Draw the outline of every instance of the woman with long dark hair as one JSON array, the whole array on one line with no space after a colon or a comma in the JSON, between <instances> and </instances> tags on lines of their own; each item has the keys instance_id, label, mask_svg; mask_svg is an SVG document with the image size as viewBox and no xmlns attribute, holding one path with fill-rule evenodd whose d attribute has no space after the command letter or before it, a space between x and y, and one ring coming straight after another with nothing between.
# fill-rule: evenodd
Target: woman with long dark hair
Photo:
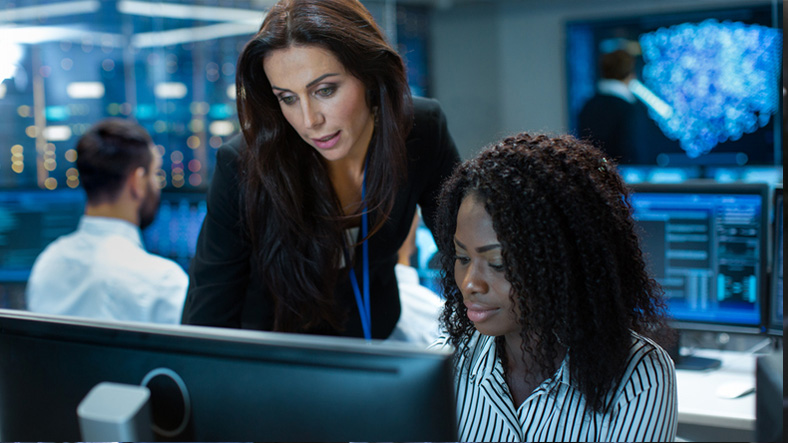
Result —
<instances>
[{"instance_id":1,"label":"woman with long dark hair","mask_svg":"<svg viewBox=\"0 0 788 443\"><path fill-rule=\"evenodd\" d=\"M491 146L458 168L446 183L441 195L436 241L442 257L442 284L447 301L440 321L447 334L435 346L453 345L457 350L457 392L460 441L665 441L675 439L677 413L675 368L667 352L647 336L670 338L664 330L664 307L659 286L647 273L628 204L628 191L615 166L601 151L570 136L552 137L522 133Z\"/></svg>"},{"instance_id":2,"label":"woman with long dark hair","mask_svg":"<svg viewBox=\"0 0 788 443\"><path fill-rule=\"evenodd\" d=\"M237 103L242 135L218 149L216 169L207 198L208 210L190 270L190 286L183 316L184 323L294 332L386 338L392 331L401 313L394 270L398 249L407 236L418 204L431 228L440 184L460 159L447 129L445 118L436 101L411 97L402 58L388 44L369 12L357 0L282 0L268 11L258 34L244 47L237 66Z\"/></svg>"}]
</instances>

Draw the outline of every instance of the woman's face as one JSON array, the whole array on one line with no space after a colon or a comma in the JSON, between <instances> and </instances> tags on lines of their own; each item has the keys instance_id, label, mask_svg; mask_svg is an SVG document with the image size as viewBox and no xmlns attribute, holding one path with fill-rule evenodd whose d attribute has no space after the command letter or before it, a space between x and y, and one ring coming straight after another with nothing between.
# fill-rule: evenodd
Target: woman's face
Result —
<instances>
[{"instance_id":1,"label":"woman's face","mask_svg":"<svg viewBox=\"0 0 788 443\"><path fill-rule=\"evenodd\" d=\"M483 203L472 193L462 201L457 216L457 226L454 239L455 249L455 281L462 294L468 317L480 333L492 336L511 335L519 336L521 328L517 321L510 296L511 284L505 277L502 249L493 226L492 219L485 209Z\"/></svg>"},{"instance_id":2,"label":"woman's face","mask_svg":"<svg viewBox=\"0 0 788 443\"><path fill-rule=\"evenodd\" d=\"M264 59L263 68L286 119L302 138L306 142L313 147L328 161L358 158L363 159L372 136L374 127L374 117L366 101L366 88L361 81L346 71L343 65L331 52L316 46L292 46L287 48L273 51Z\"/></svg>"}]
</instances>

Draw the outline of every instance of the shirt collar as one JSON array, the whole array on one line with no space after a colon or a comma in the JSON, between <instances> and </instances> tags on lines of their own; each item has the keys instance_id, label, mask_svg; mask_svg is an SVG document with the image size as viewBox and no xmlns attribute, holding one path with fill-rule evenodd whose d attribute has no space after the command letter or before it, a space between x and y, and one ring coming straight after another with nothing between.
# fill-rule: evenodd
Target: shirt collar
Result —
<instances>
[{"instance_id":1,"label":"shirt collar","mask_svg":"<svg viewBox=\"0 0 788 443\"><path fill-rule=\"evenodd\" d=\"M600 94L615 96L624 100L630 103L634 103L636 99L633 93L629 89L626 83L619 80L611 79L601 79L597 84L597 88Z\"/></svg>"},{"instance_id":2,"label":"shirt collar","mask_svg":"<svg viewBox=\"0 0 788 443\"><path fill-rule=\"evenodd\" d=\"M470 344L470 349L475 349L472 353L472 358L470 366L471 370L470 374L472 378L476 378L477 375L483 378L490 376L495 368L495 364L499 364L495 342L495 337L487 336L475 331ZM544 381L540 386L547 390L552 387L560 383L571 386L569 366L569 354L567 352L555 374Z\"/></svg>"},{"instance_id":3,"label":"shirt collar","mask_svg":"<svg viewBox=\"0 0 788 443\"><path fill-rule=\"evenodd\" d=\"M477 374L484 376L490 374L494 368L494 364L497 359L495 344L495 337L487 336L475 331L468 347L472 350L471 373L471 378L475 378Z\"/></svg>"},{"instance_id":4,"label":"shirt collar","mask_svg":"<svg viewBox=\"0 0 788 443\"><path fill-rule=\"evenodd\" d=\"M127 239L139 247L144 248L142 238L141 231L138 226L128 221L116 218L83 215L80 220L78 230L93 235L117 235Z\"/></svg>"}]
</instances>

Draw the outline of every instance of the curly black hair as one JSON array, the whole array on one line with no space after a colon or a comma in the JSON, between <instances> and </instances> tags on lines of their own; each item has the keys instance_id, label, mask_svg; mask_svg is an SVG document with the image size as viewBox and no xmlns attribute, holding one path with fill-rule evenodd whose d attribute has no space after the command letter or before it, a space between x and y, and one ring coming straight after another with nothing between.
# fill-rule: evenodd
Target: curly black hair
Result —
<instances>
[{"instance_id":1,"label":"curly black hair","mask_svg":"<svg viewBox=\"0 0 788 443\"><path fill-rule=\"evenodd\" d=\"M585 396L589 405L599 412L606 410L605 397L624 371L631 343L630 329L648 336L652 331L667 330L662 288L647 272L631 212L628 189L612 160L606 159L604 153L590 144L568 135L554 137L521 133L489 146L457 168L444 185L440 198L436 239L441 255L441 280L447 303L440 319L450 342L460 352L468 352L466 344L476 329L469 319L454 273L454 238L460 204L467 195L474 194L484 203L502 248L506 279L511 283L511 297L521 314L519 319L524 353L532 357L542 373L553 374L557 369L556 357L567 348L573 383Z\"/></svg>"}]
</instances>

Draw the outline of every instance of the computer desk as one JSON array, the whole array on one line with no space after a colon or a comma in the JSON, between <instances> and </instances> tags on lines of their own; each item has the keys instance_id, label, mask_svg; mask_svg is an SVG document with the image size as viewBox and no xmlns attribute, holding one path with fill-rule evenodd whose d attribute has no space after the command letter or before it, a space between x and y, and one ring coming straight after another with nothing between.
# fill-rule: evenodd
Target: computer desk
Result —
<instances>
[{"instance_id":1,"label":"computer desk","mask_svg":"<svg viewBox=\"0 0 788 443\"><path fill-rule=\"evenodd\" d=\"M756 355L749 353L703 349L698 349L692 354L702 357L719 359L722 363L719 368L705 371L677 370L678 408L678 437L690 441L755 441L755 393L750 393L735 399L721 398L716 391L722 384L738 382L755 384L755 363Z\"/></svg>"}]
</instances>

